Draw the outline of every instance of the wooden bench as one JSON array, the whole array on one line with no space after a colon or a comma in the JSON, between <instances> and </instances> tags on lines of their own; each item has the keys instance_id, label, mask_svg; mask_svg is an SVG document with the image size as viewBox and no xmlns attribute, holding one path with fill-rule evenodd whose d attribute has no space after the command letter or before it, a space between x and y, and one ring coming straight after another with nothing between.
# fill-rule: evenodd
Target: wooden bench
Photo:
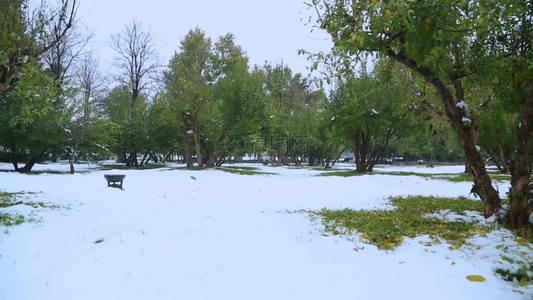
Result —
<instances>
[{"instance_id":1,"label":"wooden bench","mask_svg":"<svg viewBox=\"0 0 533 300\"><path fill-rule=\"evenodd\" d=\"M107 181L108 185L108 187L114 187L118 188L123 189L123 181L125 177L125 175L118 175L115 174L111 175L104 175Z\"/></svg>"}]
</instances>

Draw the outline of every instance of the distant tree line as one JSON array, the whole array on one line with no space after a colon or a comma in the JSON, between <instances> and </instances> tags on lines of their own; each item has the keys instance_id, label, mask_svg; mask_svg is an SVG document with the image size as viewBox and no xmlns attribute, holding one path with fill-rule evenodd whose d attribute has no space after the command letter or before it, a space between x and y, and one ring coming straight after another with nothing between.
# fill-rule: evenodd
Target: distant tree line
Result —
<instances>
[{"instance_id":1,"label":"distant tree line","mask_svg":"<svg viewBox=\"0 0 533 300\"><path fill-rule=\"evenodd\" d=\"M115 76L105 75L90 46L92 36L76 20L77 0L67 0L31 7L28 1L3 0L1 13L0 60L0 158L13 164L14 169L21 172L30 172L35 163L47 159L69 159L74 174L74 163L80 159L94 159L111 156L130 167L141 167L150 162L163 162L179 158L190 167L211 168L229 160L236 161L247 155L258 160L267 157L272 162L331 166L345 150L354 152L357 172L369 172L380 159L398 155L429 160L454 159L461 154L449 131L439 121L433 126L433 135L423 128L420 116L425 113L420 79L406 68L385 60L378 61L375 68L340 77L331 84L331 91L324 91L306 76L293 72L287 65L267 63L263 66L250 66L244 50L236 44L233 34L224 35L213 41L199 28L190 30L165 68L159 67L153 34L145 29L139 20L134 20L111 38L110 42L116 53ZM443 140L452 140L445 146Z\"/></svg>"}]
</instances>

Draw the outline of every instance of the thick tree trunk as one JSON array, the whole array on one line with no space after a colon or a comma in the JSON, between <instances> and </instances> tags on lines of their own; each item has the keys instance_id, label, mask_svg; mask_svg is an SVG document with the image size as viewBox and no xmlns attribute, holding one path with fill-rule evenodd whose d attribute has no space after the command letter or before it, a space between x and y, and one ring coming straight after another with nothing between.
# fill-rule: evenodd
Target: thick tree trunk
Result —
<instances>
[{"instance_id":1,"label":"thick tree trunk","mask_svg":"<svg viewBox=\"0 0 533 300\"><path fill-rule=\"evenodd\" d=\"M21 168L18 169L18 172L22 173L26 173L31 172L32 169L37 162L38 162L40 158L38 157L31 157L29 161Z\"/></svg>"},{"instance_id":2,"label":"thick tree trunk","mask_svg":"<svg viewBox=\"0 0 533 300\"><path fill-rule=\"evenodd\" d=\"M467 161L470 165L470 169L473 175L476 188L483 203L483 212L485 217L490 217L501 209L501 200L498 193L493 186L480 153L476 150L475 135L477 124L475 119L471 116L467 119L467 114L463 106L459 107L456 105L464 100L464 93L460 78L452 78L452 83L455 90L455 95L449 87L441 79L441 78L430 69L419 65L413 60L408 57L405 52L395 52L389 49L388 55L395 60L409 67L431 83L441 97L442 103L448 119L461 140ZM455 64L460 71L460 58L456 57Z\"/></svg>"},{"instance_id":3,"label":"thick tree trunk","mask_svg":"<svg viewBox=\"0 0 533 300\"><path fill-rule=\"evenodd\" d=\"M527 224L529 220L529 214L533 204L532 194L530 190L530 178L532 169L533 157L532 151L533 147L533 80L530 85L530 92L525 100L519 126L516 133L517 145L517 150L510 164L511 179L510 198L510 208L508 214L508 223L511 228L518 228Z\"/></svg>"},{"instance_id":4,"label":"thick tree trunk","mask_svg":"<svg viewBox=\"0 0 533 300\"><path fill-rule=\"evenodd\" d=\"M451 92L447 89L442 91L441 95L446 111L447 115L460 139L465 153L467 168L465 171L471 171L474 181L475 187L483 203L483 215L487 218L498 212L501 208L501 200L499 194L493 186L492 181L487 171L483 157L481 155L479 146L476 145L477 136L479 131L477 121L471 114L468 119L464 108L457 106L456 102L460 102L464 101L464 92L460 80L454 80L453 83L455 90L455 99Z\"/></svg>"},{"instance_id":5,"label":"thick tree trunk","mask_svg":"<svg viewBox=\"0 0 533 300\"><path fill-rule=\"evenodd\" d=\"M15 171L17 171L19 170L18 163L18 159L16 143L13 140L10 145L10 159Z\"/></svg>"},{"instance_id":6,"label":"thick tree trunk","mask_svg":"<svg viewBox=\"0 0 533 300\"><path fill-rule=\"evenodd\" d=\"M225 143L227 136L226 132L222 133L218 140L217 147L213 153L210 156L207 162L205 167L208 168L214 168L217 161L220 155L225 148Z\"/></svg>"}]
</instances>

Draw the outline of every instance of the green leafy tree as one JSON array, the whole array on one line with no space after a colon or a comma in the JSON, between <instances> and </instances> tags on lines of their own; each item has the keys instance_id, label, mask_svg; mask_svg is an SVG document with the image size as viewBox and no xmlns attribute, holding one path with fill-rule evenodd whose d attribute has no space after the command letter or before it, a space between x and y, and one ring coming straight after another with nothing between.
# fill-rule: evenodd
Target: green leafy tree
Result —
<instances>
[{"instance_id":1,"label":"green leafy tree","mask_svg":"<svg viewBox=\"0 0 533 300\"><path fill-rule=\"evenodd\" d=\"M359 76L349 74L339 81L338 86L334 91L332 97L332 120L339 136L345 140L346 145L351 145L350 149L354 150L356 167L356 172L372 172L375 165L383 156L392 138L399 136L400 132L409 126L408 113L408 105L414 100L410 92L408 83L410 74L408 70L397 67L395 70L387 70L388 65L383 61L378 63L373 73L367 73L364 69Z\"/></svg>"},{"instance_id":2,"label":"green leafy tree","mask_svg":"<svg viewBox=\"0 0 533 300\"><path fill-rule=\"evenodd\" d=\"M41 63L42 55L62 41L75 24L75 19L77 4L75 0L64 0L52 9L47 9L44 5L35 10L30 7L31 2L18 0L4 0L0 13L0 144L3 148L8 149L11 161L17 171L25 172L30 171L37 162L65 142L65 134L64 130L68 116L64 106L55 99L59 93L57 82L42 70ZM26 159L25 167L19 168L18 163L23 155Z\"/></svg>"},{"instance_id":3,"label":"green leafy tree","mask_svg":"<svg viewBox=\"0 0 533 300\"><path fill-rule=\"evenodd\" d=\"M179 118L175 118L175 110L165 93L159 93L154 97L152 105L150 106L147 118L147 132L149 148L153 150L149 157L156 162L165 162L171 159L173 154L181 152L182 145L179 138L179 134L182 124L181 120Z\"/></svg>"},{"instance_id":4,"label":"green leafy tree","mask_svg":"<svg viewBox=\"0 0 533 300\"><path fill-rule=\"evenodd\" d=\"M228 34L219 38L214 48L213 70L214 80L214 114L216 122L211 123L214 145L206 164L208 168L214 167L222 154L228 150L226 146L228 137L232 138L232 142L248 140L250 136L256 133L263 115L263 109L262 102L264 95L258 71L249 72L248 60L240 46L236 45L232 34ZM237 155L240 153L231 153Z\"/></svg>"},{"instance_id":5,"label":"green leafy tree","mask_svg":"<svg viewBox=\"0 0 533 300\"><path fill-rule=\"evenodd\" d=\"M263 120L260 133L269 139L267 152L272 156L277 157L282 165L286 165L292 162L297 162L303 153L294 152L293 146L299 141L295 140L308 134L307 130L310 123L308 106L313 97L308 80L299 73L294 74L292 70L288 66L281 64L274 65L266 64L263 68L265 79L264 89L266 94L265 103L266 114L267 118Z\"/></svg>"},{"instance_id":6,"label":"green leafy tree","mask_svg":"<svg viewBox=\"0 0 533 300\"><path fill-rule=\"evenodd\" d=\"M509 224L514 228L527 224L528 207L532 206L529 188L529 177L531 173L531 138L533 130L533 74L532 62L533 50L531 45L533 5L531 1L398 1L357 1L325 0L313 2L318 14L318 25L329 33L333 38L335 50L343 54L348 59L337 65L339 69L349 67L351 61L362 53L371 53L392 58L416 72L431 84L441 99L441 107L462 144L466 159L474 176L475 187L483 202L484 215L488 217L501 209L500 195L493 186L477 143L480 127L477 97L469 97L476 86L482 86L481 81L491 80L495 83L494 94L508 105L515 107L520 117L516 132L517 145L516 152L510 164L512 178L510 196Z\"/></svg>"},{"instance_id":7,"label":"green leafy tree","mask_svg":"<svg viewBox=\"0 0 533 300\"><path fill-rule=\"evenodd\" d=\"M202 131L211 119L213 108L213 84L212 63L213 59L211 39L207 38L201 29L197 28L189 31L181 42L180 51L176 53L171 59L169 63L169 69L165 75L165 88L173 104L179 111L179 115L175 116L181 119L183 124L182 128L183 144L185 146L186 156L190 159L191 153L189 146L189 135L193 136L195 150L199 169L203 168L204 164L204 154L202 150Z\"/></svg>"},{"instance_id":8,"label":"green leafy tree","mask_svg":"<svg viewBox=\"0 0 533 300\"><path fill-rule=\"evenodd\" d=\"M148 130L147 123L149 110L147 102L143 96L139 96L133 104L129 87L122 85L111 89L105 99L108 119L114 129L113 141L110 148L117 156L120 162L126 163L127 166L139 167L143 165L148 149ZM144 159L140 162L137 159L138 153L145 153Z\"/></svg>"}]
</instances>

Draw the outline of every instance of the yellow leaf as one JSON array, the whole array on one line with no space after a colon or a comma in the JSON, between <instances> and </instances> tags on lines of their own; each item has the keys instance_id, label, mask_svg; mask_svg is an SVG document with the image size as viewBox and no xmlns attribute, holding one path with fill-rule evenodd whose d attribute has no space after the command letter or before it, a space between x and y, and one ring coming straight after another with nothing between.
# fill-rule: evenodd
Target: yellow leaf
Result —
<instances>
[{"instance_id":1,"label":"yellow leaf","mask_svg":"<svg viewBox=\"0 0 533 300\"><path fill-rule=\"evenodd\" d=\"M467 279L471 281L480 282L484 282L485 280L485 278L483 276L479 275L471 275L467 276Z\"/></svg>"},{"instance_id":2,"label":"yellow leaf","mask_svg":"<svg viewBox=\"0 0 533 300\"><path fill-rule=\"evenodd\" d=\"M388 9L387 10L386 8L385 13L387 17L391 17L392 16L392 12Z\"/></svg>"},{"instance_id":3,"label":"yellow leaf","mask_svg":"<svg viewBox=\"0 0 533 300\"><path fill-rule=\"evenodd\" d=\"M360 238L358 239L359 243L365 242L364 241L364 236L362 235L358 237Z\"/></svg>"},{"instance_id":4,"label":"yellow leaf","mask_svg":"<svg viewBox=\"0 0 533 300\"><path fill-rule=\"evenodd\" d=\"M452 266L456 264L456 262L452 262L451 264Z\"/></svg>"},{"instance_id":5,"label":"yellow leaf","mask_svg":"<svg viewBox=\"0 0 533 300\"><path fill-rule=\"evenodd\" d=\"M525 293L522 291L513 289L513 292L523 294Z\"/></svg>"},{"instance_id":6,"label":"yellow leaf","mask_svg":"<svg viewBox=\"0 0 533 300\"><path fill-rule=\"evenodd\" d=\"M504 246L504 244L500 244L495 247L497 249L502 249Z\"/></svg>"},{"instance_id":7,"label":"yellow leaf","mask_svg":"<svg viewBox=\"0 0 533 300\"><path fill-rule=\"evenodd\" d=\"M520 286L524 286L528 285L529 281L527 278L528 277L521 277L523 278L519 281L519 284Z\"/></svg>"},{"instance_id":8,"label":"yellow leaf","mask_svg":"<svg viewBox=\"0 0 533 300\"><path fill-rule=\"evenodd\" d=\"M517 239L516 242L521 246L528 246L528 243L525 241L521 239Z\"/></svg>"}]
</instances>

